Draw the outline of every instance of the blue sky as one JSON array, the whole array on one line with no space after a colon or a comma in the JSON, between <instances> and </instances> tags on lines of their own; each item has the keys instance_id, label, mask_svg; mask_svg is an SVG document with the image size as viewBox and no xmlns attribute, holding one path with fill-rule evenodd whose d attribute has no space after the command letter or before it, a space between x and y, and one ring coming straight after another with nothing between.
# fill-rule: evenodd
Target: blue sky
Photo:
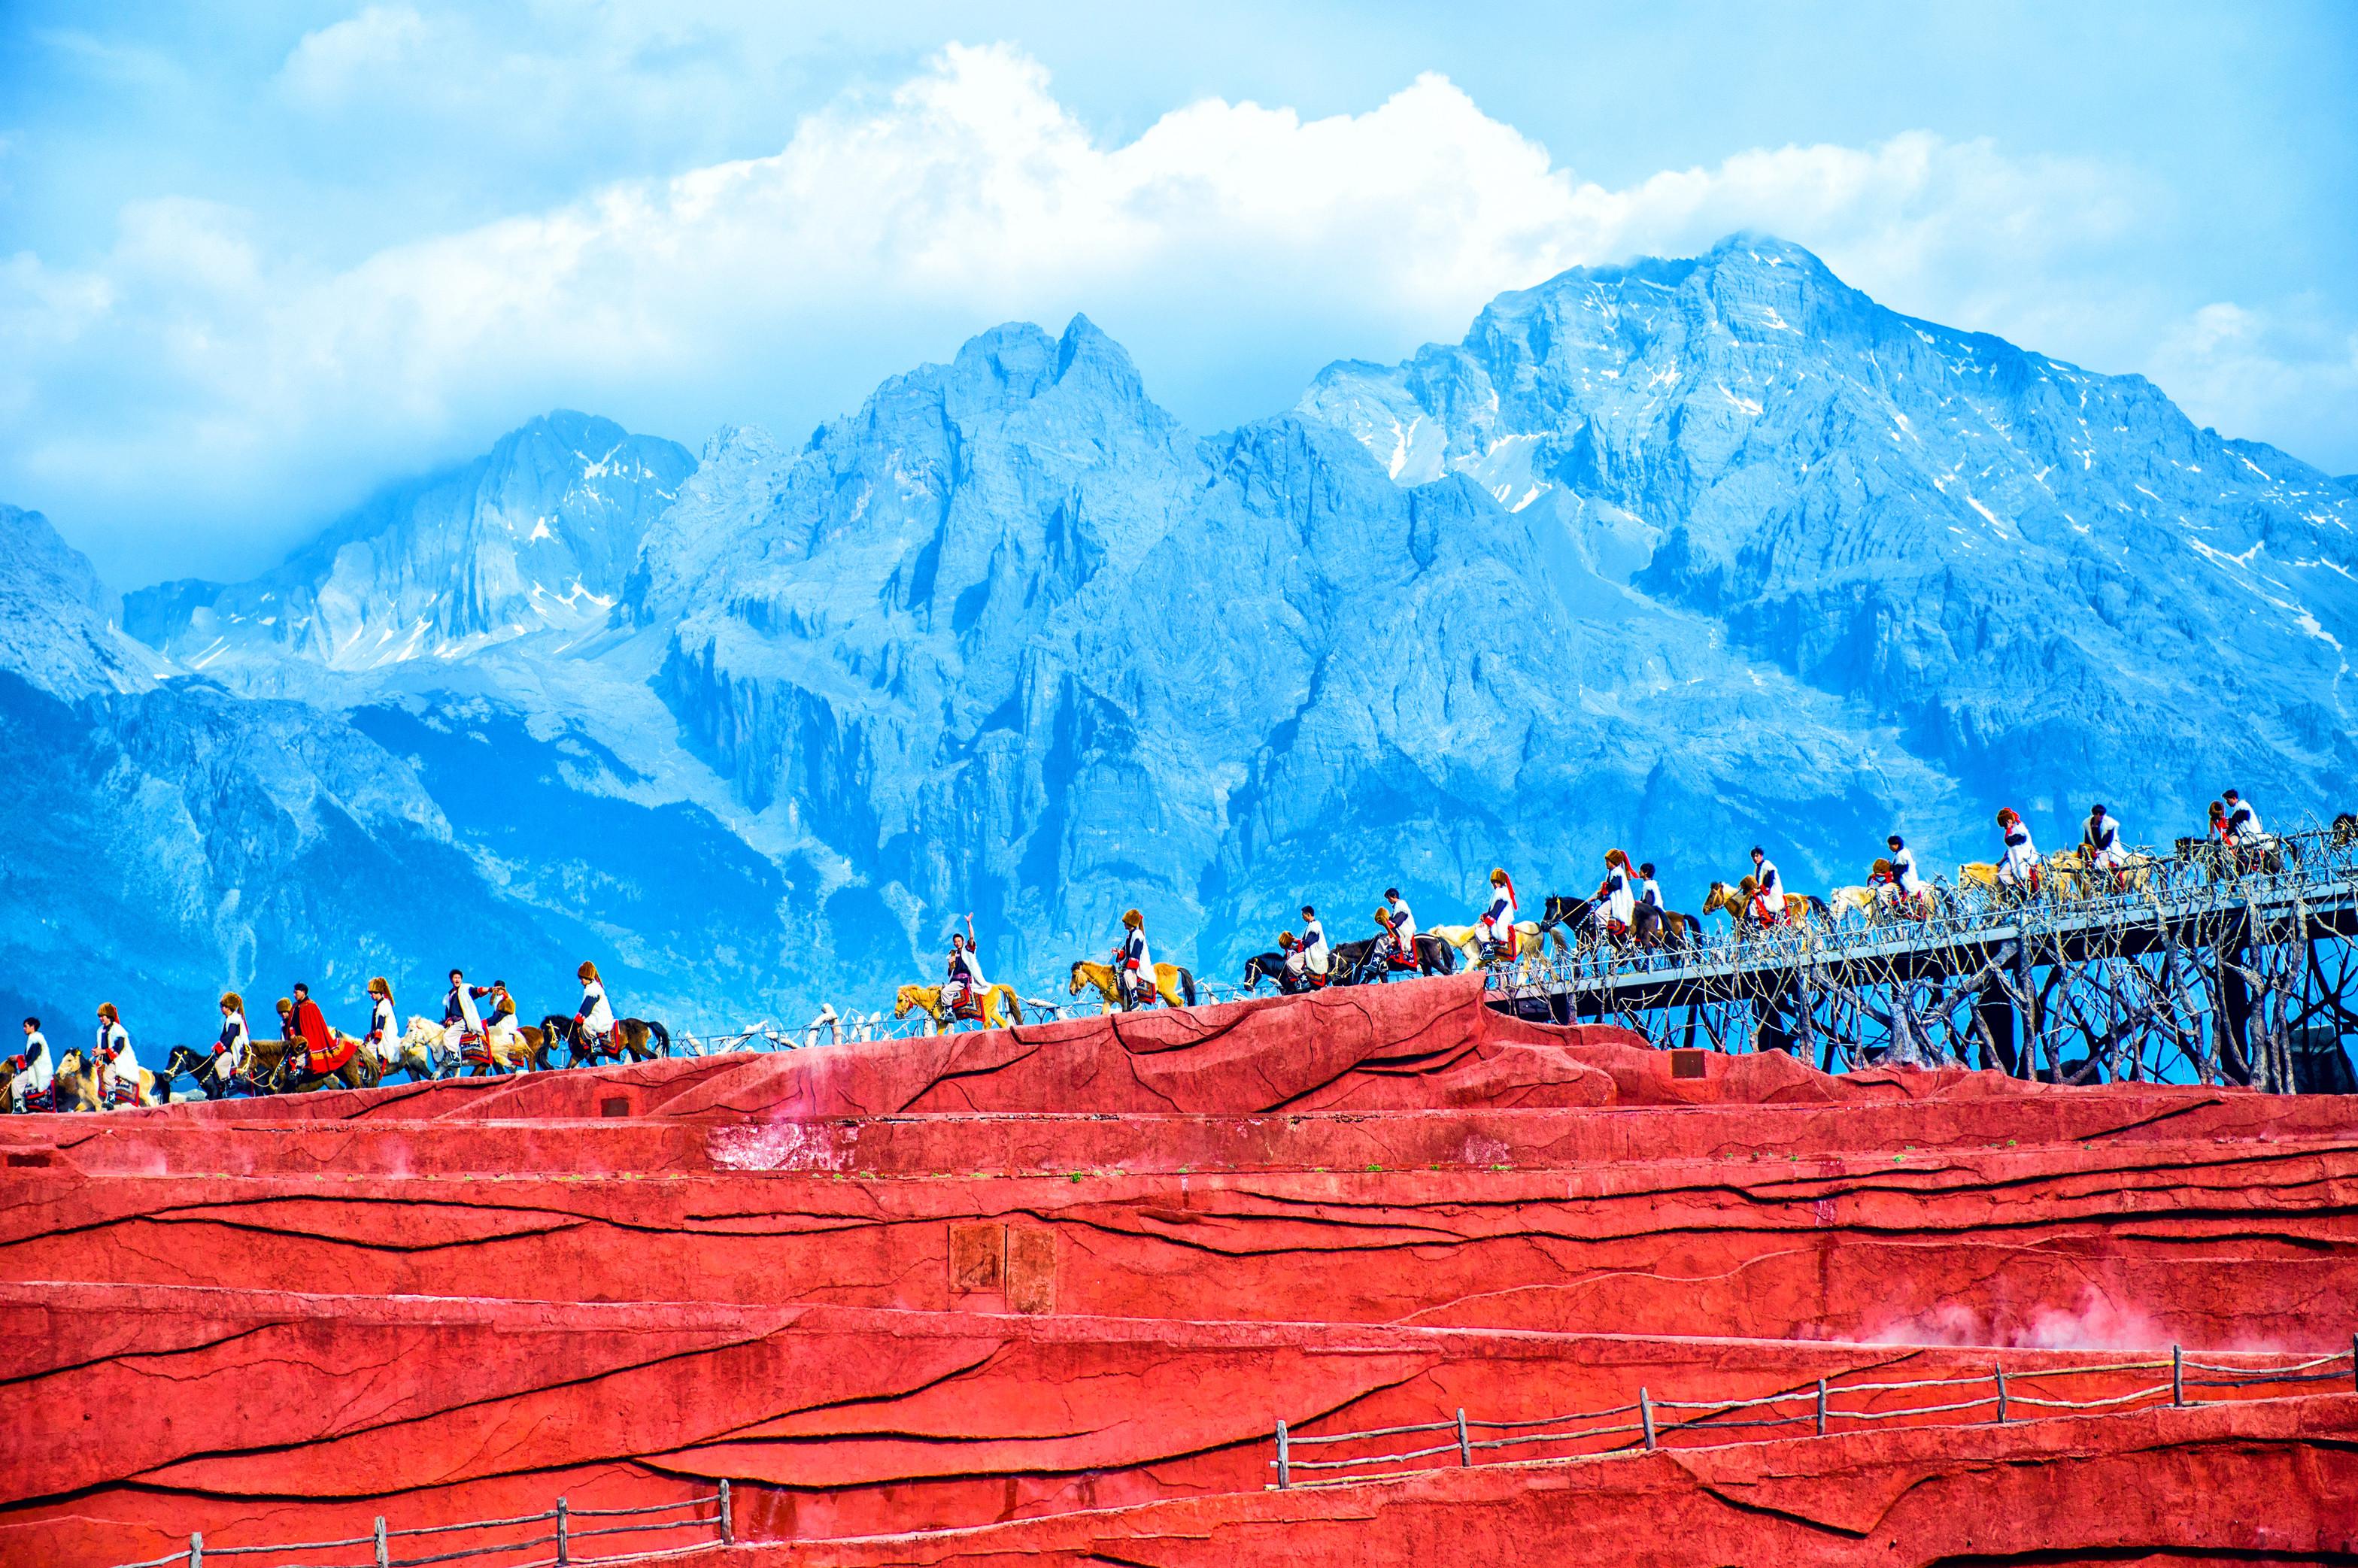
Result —
<instances>
[{"instance_id":1,"label":"blue sky","mask_svg":"<svg viewBox=\"0 0 2358 1568\"><path fill-rule=\"evenodd\" d=\"M546 406L579 406L696 446L723 422L796 434L997 319L1089 314L1136 354L1152 393L1201 429L1284 408L1322 362L1456 338L1484 299L1577 263L1693 251L1739 226L1781 233L1898 309L2006 336L2102 371L2147 373L2205 424L2275 443L2339 473L2358 468L2358 5L335 5L193 7L0 3L0 500L41 508L118 583L254 570L378 481L468 454Z\"/></svg>"}]
</instances>

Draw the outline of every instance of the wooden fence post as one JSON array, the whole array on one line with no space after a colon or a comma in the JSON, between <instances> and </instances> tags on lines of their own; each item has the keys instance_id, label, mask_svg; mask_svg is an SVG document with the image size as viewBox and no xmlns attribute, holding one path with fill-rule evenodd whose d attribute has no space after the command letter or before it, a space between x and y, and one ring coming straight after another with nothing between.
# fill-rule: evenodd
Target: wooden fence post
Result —
<instances>
[{"instance_id":1,"label":"wooden fence post","mask_svg":"<svg viewBox=\"0 0 2358 1568\"><path fill-rule=\"evenodd\" d=\"M1639 1402L1644 1446L1647 1451L1652 1451L1656 1448L1657 1437L1655 1421L1649 1390L1641 1386Z\"/></svg>"},{"instance_id":2,"label":"wooden fence post","mask_svg":"<svg viewBox=\"0 0 2358 1568\"><path fill-rule=\"evenodd\" d=\"M2182 1407L2185 1403L2183 1390L2183 1360L2182 1346L2174 1344L2172 1347L2171 1376L2171 1402L2174 1407Z\"/></svg>"},{"instance_id":3,"label":"wooden fence post","mask_svg":"<svg viewBox=\"0 0 2358 1568\"><path fill-rule=\"evenodd\" d=\"M1472 1462L1466 1414L1463 1409L1459 1407L1455 1415L1456 1433L1462 1465L1470 1467Z\"/></svg>"},{"instance_id":4,"label":"wooden fence post","mask_svg":"<svg viewBox=\"0 0 2358 1568\"><path fill-rule=\"evenodd\" d=\"M1288 1429L1285 1422L1281 1418L1276 1423L1276 1434L1278 1485L1282 1490L1290 1487L1290 1460Z\"/></svg>"},{"instance_id":5,"label":"wooden fence post","mask_svg":"<svg viewBox=\"0 0 2358 1568\"><path fill-rule=\"evenodd\" d=\"M1996 1422L2000 1424L2006 1423L2007 1419L2007 1395L2006 1377L2001 1365L1995 1371L1996 1386Z\"/></svg>"},{"instance_id":6,"label":"wooden fence post","mask_svg":"<svg viewBox=\"0 0 2358 1568\"><path fill-rule=\"evenodd\" d=\"M1816 1390L1816 1435L1825 1436L1827 1425L1827 1415L1828 1393L1826 1380L1822 1378L1817 1380Z\"/></svg>"},{"instance_id":7,"label":"wooden fence post","mask_svg":"<svg viewBox=\"0 0 2358 1568\"><path fill-rule=\"evenodd\" d=\"M388 1568L389 1557L387 1532L384 1519L381 1516L374 1519L373 1533L374 1568Z\"/></svg>"},{"instance_id":8,"label":"wooden fence post","mask_svg":"<svg viewBox=\"0 0 2358 1568\"><path fill-rule=\"evenodd\" d=\"M191 1568L203 1568L203 1540L201 1532L190 1532L188 1558Z\"/></svg>"},{"instance_id":9,"label":"wooden fence post","mask_svg":"<svg viewBox=\"0 0 2358 1568\"><path fill-rule=\"evenodd\" d=\"M719 1522L720 1540L725 1544L732 1544L734 1540L731 1482L725 1476L719 1481Z\"/></svg>"},{"instance_id":10,"label":"wooden fence post","mask_svg":"<svg viewBox=\"0 0 2358 1568\"><path fill-rule=\"evenodd\" d=\"M561 1496L557 1500L554 1515L557 1526L555 1541L556 1551L555 1561L558 1568L564 1568L570 1563L569 1552L568 1507L567 1498Z\"/></svg>"}]
</instances>

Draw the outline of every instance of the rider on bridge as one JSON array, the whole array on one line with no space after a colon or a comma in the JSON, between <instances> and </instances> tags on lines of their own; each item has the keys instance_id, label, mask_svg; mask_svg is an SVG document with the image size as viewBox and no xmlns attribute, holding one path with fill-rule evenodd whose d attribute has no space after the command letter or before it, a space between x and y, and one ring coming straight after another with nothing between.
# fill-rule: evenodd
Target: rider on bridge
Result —
<instances>
[{"instance_id":1,"label":"rider on bridge","mask_svg":"<svg viewBox=\"0 0 2358 1568\"><path fill-rule=\"evenodd\" d=\"M1767 858L1763 847L1757 845L1751 848L1750 856L1755 867L1755 888L1749 905L1750 916L1755 925L1766 926L1781 923L1785 914L1785 892L1778 868Z\"/></svg>"},{"instance_id":2,"label":"rider on bridge","mask_svg":"<svg viewBox=\"0 0 2358 1568\"><path fill-rule=\"evenodd\" d=\"M1598 911L1606 935L1611 937L1627 936L1634 927L1638 902L1633 871L1626 853L1618 848L1608 849L1605 858L1606 876L1595 895L1600 902Z\"/></svg>"},{"instance_id":3,"label":"rider on bridge","mask_svg":"<svg viewBox=\"0 0 2358 1568\"><path fill-rule=\"evenodd\" d=\"M1114 955L1118 990L1126 1007L1151 1003L1159 988L1155 969L1143 930L1142 914L1135 908L1126 911L1122 918L1126 935Z\"/></svg>"},{"instance_id":4,"label":"rider on bridge","mask_svg":"<svg viewBox=\"0 0 2358 1568\"><path fill-rule=\"evenodd\" d=\"M1328 979L1332 953L1323 925L1312 905L1306 903L1300 908L1303 925L1300 950L1311 983L1323 986Z\"/></svg>"},{"instance_id":5,"label":"rider on bridge","mask_svg":"<svg viewBox=\"0 0 2358 1568\"><path fill-rule=\"evenodd\" d=\"M1503 868L1496 868L1490 875L1490 902L1477 922L1476 930L1487 955L1500 961L1511 961L1516 956L1517 901L1511 879Z\"/></svg>"},{"instance_id":6,"label":"rider on bridge","mask_svg":"<svg viewBox=\"0 0 2358 1568\"><path fill-rule=\"evenodd\" d=\"M2117 821L2109 816L2104 806L2100 803L2093 806L2084 825L2082 848L2086 863L2091 870L2114 871L2118 882L2118 874L2127 862L2127 853L2121 840Z\"/></svg>"},{"instance_id":7,"label":"rider on bridge","mask_svg":"<svg viewBox=\"0 0 2358 1568\"><path fill-rule=\"evenodd\" d=\"M1926 886L1912 853L1900 835L1894 833L1887 838L1889 853L1883 879L1893 888L1897 903L1920 915L1930 913Z\"/></svg>"},{"instance_id":8,"label":"rider on bridge","mask_svg":"<svg viewBox=\"0 0 2358 1568\"><path fill-rule=\"evenodd\" d=\"M1999 885L2036 895L2039 889L2041 877L2040 860L2026 825L2014 808L2006 807L1997 813L1996 821L2004 836L2005 851L1995 873Z\"/></svg>"}]
</instances>

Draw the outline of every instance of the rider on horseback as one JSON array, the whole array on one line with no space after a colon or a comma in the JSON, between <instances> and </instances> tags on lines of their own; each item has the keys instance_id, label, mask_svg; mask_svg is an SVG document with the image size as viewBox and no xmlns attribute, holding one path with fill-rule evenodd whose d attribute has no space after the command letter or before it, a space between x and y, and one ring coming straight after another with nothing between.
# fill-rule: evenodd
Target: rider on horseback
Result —
<instances>
[{"instance_id":1,"label":"rider on horseback","mask_svg":"<svg viewBox=\"0 0 2358 1568\"><path fill-rule=\"evenodd\" d=\"M972 934L972 915L968 915L965 934L953 932L941 1001L945 1013L955 1018L962 1010L969 1016L980 1017L982 1000L990 986L979 969L975 940Z\"/></svg>"},{"instance_id":2,"label":"rider on horseback","mask_svg":"<svg viewBox=\"0 0 2358 1568\"><path fill-rule=\"evenodd\" d=\"M118 1011L112 1002L102 1002L97 1011L98 1022L94 1054L99 1071L100 1106L108 1109L117 1104L138 1105L142 1103L141 1070L126 1030L120 1022Z\"/></svg>"},{"instance_id":3,"label":"rider on horseback","mask_svg":"<svg viewBox=\"0 0 2358 1568\"><path fill-rule=\"evenodd\" d=\"M1386 923L1397 953L1402 962L1414 963L1417 959L1416 942L1418 929L1411 909L1396 887L1385 889L1386 910L1390 917Z\"/></svg>"},{"instance_id":4,"label":"rider on horseback","mask_svg":"<svg viewBox=\"0 0 2358 1568\"><path fill-rule=\"evenodd\" d=\"M1605 857L1606 875L1597 891L1598 914L1606 936L1617 940L1629 935L1636 920L1637 899L1632 870L1625 851L1617 848L1609 849Z\"/></svg>"},{"instance_id":5,"label":"rider on horseback","mask_svg":"<svg viewBox=\"0 0 2358 1568\"><path fill-rule=\"evenodd\" d=\"M10 1087L16 1111L53 1110L52 1085L53 1066L45 1035L41 1033L38 1017L27 1017L23 1020L24 1050L8 1062L15 1074Z\"/></svg>"},{"instance_id":6,"label":"rider on horseback","mask_svg":"<svg viewBox=\"0 0 2358 1568\"><path fill-rule=\"evenodd\" d=\"M1158 979L1143 931L1142 914L1133 907L1121 916L1126 935L1113 955L1118 990L1125 1007L1147 1005L1152 1001L1158 990Z\"/></svg>"},{"instance_id":7,"label":"rider on horseback","mask_svg":"<svg viewBox=\"0 0 2358 1568\"><path fill-rule=\"evenodd\" d=\"M1996 871L1996 879L2000 887L2035 896L2039 890L2041 879L2040 860L2020 815L2008 806L1996 813L1996 822L2004 837L2005 851Z\"/></svg>"},{"instance_id":8,"label":"rider on horseback","mask_svg":"<svg viewBox=\"0 0 2358 1568\"><path fill-rule=\"evenodd\" d=\"M222 1030L211 1051L206 1075L221 1085L246 1072L251 1041L242 995L231 990L221 997L219 1006L222 1018Z\"/></svg>"},{"instance_id":9,"label":"rider on horseback","mask_svg":"<svg viewBox=\"0 0 2358 1568\"><path fill-rule=\"evenodd\" d=\"M467 986L461 970L454 967L449 973L449 985L441 1022L445 1032L445 1046L452 1061L460 1059L469 1038L482 1042L483 1026L475 1003L474 995Z\"/></svg>"},{"instance_id":10,"label":"rider on horseback","mask_svg":"<svg viewBox=\"0 0 2358 1568\"><path fill-rule=\"evenodd\" d=\"M1496 868L1490 875L1491 900L1476 924L1476 932L1482 942L1486 959L1501 962L1511 961L1515 956L1517 901L1510 878L1503 868Z\"/></svg>"},{"instance_id":11,"label":"rider on horseback","mask_svg":"<svg viewBox=\"0 0 2358 1568\"><path fill-rule=\"evenodd\" d=\"M2117 821L2109 816L2104 804L2095 804L2083 826L2082 849L2085 863L2091 871L2102 871L2113 872L2116 890L2126 891L2123 874L2129 858L2121 839Z\"/></svg>"},{"instance_id":12,"label":"rider on horseback","mask_svg":"<svg viewBox=\"0 0 2358 1568\"><path fill-rule=\"evenodd\" d=\"M1894 896L1902 907L1920 915L1930 913L1926 886L1918 869L1912 851L1909 849L1900 835L1893 833L1886 838L1889 855L1883 867L1870 881L1887 883L1894 890Z\"/></svg>"},{"instance_id":13,"label":"rider on horseback","mask_svg":"<svg viewBox=\"0 0 2358 1568\"><path fill-rule=\"evenodd\" d=\"M1278 938L1281 952L1284 954L1283 972L1280 979L1281 989L1290 994L1323 988L1327 982L1327 976L1323 968L1314 970L1310 961L1308 943L1286 930Z\"/></svg>"},{"instance_id":14,"label":"rider on horseback","mask_svg":"<svg viewBox=\"0 0 2358 1568\"><path fill-rule=\"evenodd\" d=\"M1755 925L1764 926L1781 924L1785 915L1785 892L1778 868L1766 856L1762 847L1755 844L1749 853L1756 870L1751 881L1754 884L1748 908L1749 917Z\"/></svg>"},{"instance_id":15,"label":"rider on horseback","mask_svg":"<svg viewBox=\"0 0 2358 1568\"><path fill-rule=\"evenodd\" d=\"M312 1075L324 1074L341 1065L338 1058L339 1044L327 1024L320 1008L311 997L307 983L297 982L292 987L294 1037L298 1038L308 1051L308 1058L304 1066Z\"/></svg>"},{"instance_id":16,"label":"rider on horseback","mask_svg":"<svg viewBox=\"0 0 2358 1568\"><path fill-rule=\"evenodd\" d=\"M1300 908L1304 924L1299 949L1309 983L1321 988L1328 982L1332 954L1323 926L1312 905L1306 903Z\"/></svg>"},{"instance_id":17,"label":"rider on horseback","mask_svg":"<svg viewBox=\"0 0 2358 1568\"><path fill-rule=\"evenodd\" d=\"M611 1052L615 1021L603 986L594 963L585 959L577 968L577 977L585 987L574 1020L576 1036L590 1054Z\"/></svg>"},{"instance_id":18,"label":"rider on horseback","mask_svg":"<svg viewBox=\"0 0 2358 1568\"><path fill-rule=\"evenodd\" d=\"M394 1001L388 980L380 976L372 978L367 986L367 992L372 999L372 1016L364 1043L383 1060L392 1060L401 1038Z\"/></svg>"}]
</instances>

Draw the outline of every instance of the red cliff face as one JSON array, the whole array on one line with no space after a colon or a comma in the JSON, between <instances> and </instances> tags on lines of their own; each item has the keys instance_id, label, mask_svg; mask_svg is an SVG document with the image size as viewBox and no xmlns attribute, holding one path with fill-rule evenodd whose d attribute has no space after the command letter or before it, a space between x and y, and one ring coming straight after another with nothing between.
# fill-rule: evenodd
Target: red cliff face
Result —
<instances>
[{"instance_id":1,"label":"red cliff face","mask_svg":"<svg viewBox=\"0 0 2358 1568\"><path fill-rule=\"evenodd\" d=\"M2348 1355L2358 1307L2358 1128L2342 1102L2153 1085L2052 1090L1969 1073L1821 1076L1783 1057L1653 1053L1614 1029L1551 1030L1489 1012L1471 982L1444 981L908 1042L0 1125L0 1563L110 1563L159 1556L200 1529L213 1547L346 1538L396 1526L699 1497L730 1477L742 1546L708 1556L838 1563L1065 1560L1408 1562L1446 1540L1458 1560L1913 1561L2347 1551L2358 1489L2358 1398ZM1631 1406L1641 1390L1663 1406L1651 1454L1633 1429L1413 1460L1411 1479L1268 1493L1278 1421L1303 1438L1453 1419L1503 1422ZM1815 1390L1834 1388L1833 1422L1747 1428L1704 1404ZM2174 1343L2212 1365L2182 1409L2167 1396ZM2003 1427L1985 1400L2003 1368L2015 1402ZM1976 1379L1952 1411L1924 1379ZM709 1521L649 1546L712 1539Z\"/></svg>"}]
</instances>

